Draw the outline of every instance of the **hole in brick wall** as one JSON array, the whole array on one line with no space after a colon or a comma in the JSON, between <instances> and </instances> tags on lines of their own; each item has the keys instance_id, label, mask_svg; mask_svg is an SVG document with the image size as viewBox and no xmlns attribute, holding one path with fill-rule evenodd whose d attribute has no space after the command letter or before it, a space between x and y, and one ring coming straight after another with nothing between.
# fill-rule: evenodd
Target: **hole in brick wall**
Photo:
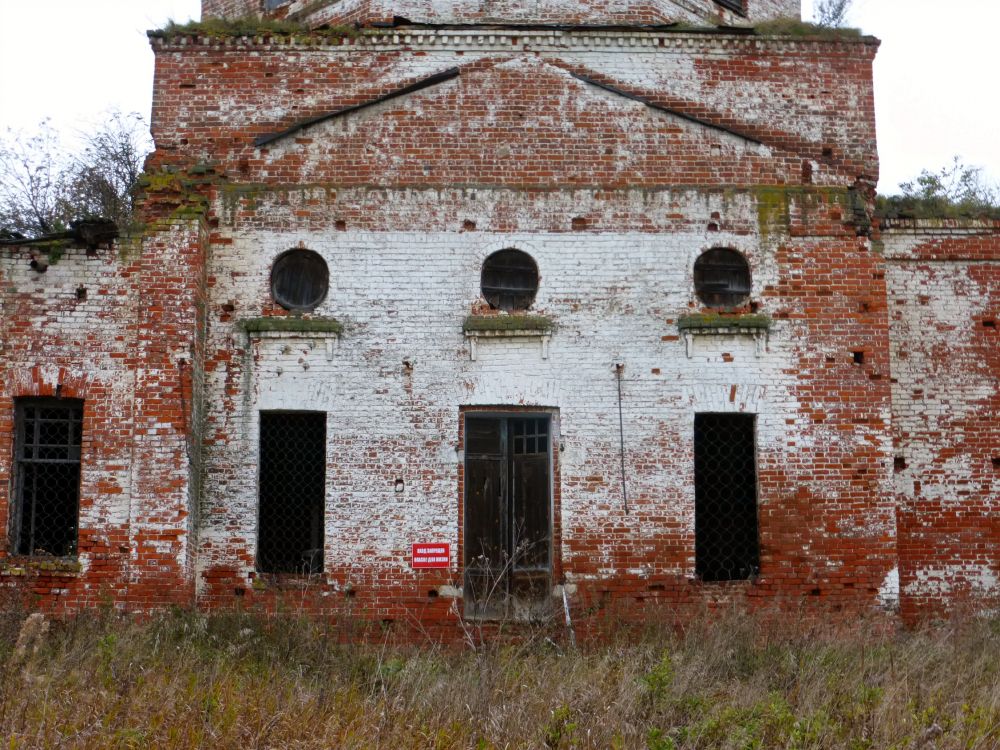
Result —
<instances>
[{"instance_id":1,"label":"hole in brick wall","mask_svg":"<svg viewBox=\"0 0 1000 750\"><path fill-rule=\"evenodd\" d=\"M804 160L802 164L802 171L801 169L802 181L803 183L808 184L812 182L813 173L813 169L812 164L808 160Z\"/></svg>"},{"instance_id":2,"label":"hole in brick wall","mask_svg":"<svg viewBox=\"0 0 1000 750\"><path fill-rule=\"evenodd\" d=\"M439 592L435 589L430 589L427 593L428 598L436 598L439 596Z\"/></svg>"},{"instance_id":3,"label":"hole in brick wall","mask_svg":"<svg viewBox=\"0 0 1000 750\"><path fill-rule=\"evenodd\" d=\"M79 301L85 301L87 298L87 288L81 286L76 289L76 299Z\"/></svg>"},{"instance_id":4,"label":"hole in brick wall","mask_svg":"<svg viewBox=\"0 0 1000 750\"><path fill-rule=\"evenodd\" d=\"M821 589L817 587L810 590L809 595L812 596L820 596L821 594Z\"/></svg>"},{"instance_id":5,"label":"hole in brick wall","mask_svg":"<svg viewBox=\"0 0 1000 750\"><path fill-rule=\"evenodd\" d=\"M863 351L852 351L853 362L856 364L863 364L865 360L865 355Z\"/></svg>"},{"instance_id":6,"label":"hole in brick wall","mask_svg":"<svg viewBox=\"0 0 1000 750\"><path fill-rule=\"evenodd\" d=\"M244 596L246 592L245 588L241 587L236 587L234 590L234 595L237 597L242 597Z\"/></svg>"},{"instance_id":7,"label":"hole in brick wall","mask_svg":"<svg viewBox=\"0 0 1000 750\"><path fill-rule=\"evenodd\" d=\"M754 313L758 312L760 308L760 304L754 300L749 303L750 312Z\"/></svg>"},{"instance_id":8,"label":"hole in brick wall","mask_svg":"<svg viewBox=\"0 0 1000 750\"><path fill-rule=\"evenodd\" d=\"M649 591L661 591L665 590L665 586L662 584L651 584L647 587Z\"/></svg>"},{"instance_id":9,"label":"hole in brick wall","mask_svg":"<svg viewBox=\"0 0 1000 750\"><path fill-rule=\"evenodd\" d=\"M587 229L587 220L583 217L574 217L571 222L572 229L575 231L581 231Z\"/></svg>"},{"instance_id":10,"label":"hole in brick wall","mask_svg":"<svg viewBox=\"0 0 1000 750\"><path fill-rule=\"evenodd\" d=\"M192 89L196 88L196 84L192 83L181 83L179 86L180 89Z\"/></svg>"},{"instance_id":11,"label":"hole in brick wall","mask_svg":"<svg viewBox=\"0 0 1000 750\"><path fill-rule=\"evenodd\" d=\"M996 329L997 325L995 320L983 320L982 325L987 328Z\"/></svg>"},{"instance_id":12,"label":"hole in brick wall","mask_svg":"<svg viewBox=\"0 0 1000 750\"><path fill-rule=\"evenodd\" d=\"M896 456L893 461L893 468L895 472L901 472L907 468L907 463L904 457L900 456Z\"/></svg>"},{"instance_id":13,"label":"hole in brick wall","mask_svg":"<svg viewBox=\"0 0 1000 750\"><path fill-rule=\"evenodd\" d=\"M822 154L823 158L828 159L832 158L834 155L834 149L828 146L822 148Z\"/></svg>"},{"instance_id":14,"label":"hole in brick wall","mask_svg":"<svg viewBox=\"0 0 1000 750\"><path fill-rule=\"evenodd\" d=\"M335 223L335 229L338 231L346 231L346 222L343 220L336 220Z\"/></svg>"},{"instance_id":15,"label":"hole in brick wall","mask_svg":"<svg viewBox=\"0 0 1000 750\"><path fill-rule=\"evenodd\" d=\"M996 469L1000 470L1000 456L994 456L991 460L993 468Z\"/></svg>"},{"instance_id":16,"label":"hole in brick wall","mask_svg":"<svg viewBox=\"0 0 1000 750\"><path fill-rule=\"evenodd\" d=\"M869 312L871 308L870 303L866 301L862 301L859 306L859 312L865 313Z\"/></svg>"},{"instance_id":17,"label":"hole in brick wall","mask_svg":"<svg viewBox=\"0 0 1000 750\"><path fill-rule=\"evenodd\" d=\"M349 599L355 598L357 593L355 589L348 589L344 591L344 597Z\"/></svg>"},{"instance_id":18,"label":"hole in brick wall","mask_svg":"<svg viewBox=\"0 0 1000 750\"><path fill-rule=\"evenodd\" d=\"M711 232L715 232L719 231L719 227L717 223L713 222L710 222L707 227L708 231Z\"/></svg>"},{"instance_id":19,"label":"hole in brick wall","mask_svg":"<svg viewBox=\"0 0 1000 750\"><path fill-rule=\"evenodd\" d=\"M462 226L464 231L474 231L477 225L474 221L468 220L464 220Z\"/></svg>"}]
</instances>

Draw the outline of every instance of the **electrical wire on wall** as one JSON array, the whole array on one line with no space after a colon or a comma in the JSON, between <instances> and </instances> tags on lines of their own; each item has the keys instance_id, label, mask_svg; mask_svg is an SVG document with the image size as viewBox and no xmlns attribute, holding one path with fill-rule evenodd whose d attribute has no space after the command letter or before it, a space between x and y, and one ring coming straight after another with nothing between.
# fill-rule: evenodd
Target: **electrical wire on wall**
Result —
<instances>
[{"instance_id":1,"label":"electrical wire on wall","mask_svg":"<svg viewBox=\"0 0 1000 750\"><path fill-rule=\"evenodd\" d=\"M622 393L622 378L624 367L624 363L616 363L615 367L617 380L618 407L619 419L621 481L623 502L626 515L629 513L627 490L626 484L625 461L624 435L623 428Z\"/></svg>"}]
</instances>

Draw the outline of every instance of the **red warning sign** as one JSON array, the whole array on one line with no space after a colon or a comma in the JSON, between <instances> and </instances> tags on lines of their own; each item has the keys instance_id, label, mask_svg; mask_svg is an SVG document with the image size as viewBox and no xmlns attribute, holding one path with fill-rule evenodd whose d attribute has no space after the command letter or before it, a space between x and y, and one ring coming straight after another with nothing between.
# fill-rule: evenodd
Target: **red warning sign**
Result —
<instances>
[{"instance_id":1,"label":"red warning sign","mask_svg":"<svg viewBox=\"0 0 1000 750\"><path fill-rule=\"evenodd\" d=\"M412 545L411 567L415 569L442 568L448 568L450 563L450 543L425 543Z\"/></svg>"}]
</instances>

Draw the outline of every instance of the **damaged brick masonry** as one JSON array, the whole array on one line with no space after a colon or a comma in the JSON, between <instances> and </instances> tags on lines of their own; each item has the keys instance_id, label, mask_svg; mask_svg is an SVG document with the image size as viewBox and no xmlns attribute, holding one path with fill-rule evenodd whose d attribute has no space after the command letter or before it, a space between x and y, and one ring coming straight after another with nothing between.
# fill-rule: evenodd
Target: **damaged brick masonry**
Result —
<instances>
[{"instance_id":1,"label":"damaged brick masonry","mask_svg":"<svg viewBox=\"0 0 1000 750\"><path fill-rule=\"evenodd\" d=\"M149 34L156 57L152 125L156 146L144 177L143 234L93 246L67 240L58 259L33 246L0 248L0 582L49 611L73 612L106 602L135 613L168 606L294 608L456 638L459 618L537 619L565 606L581 629L610 616L639 620L730 602L853 613L883 606L913 620L968 603L994 607L1000 594L999 223L952 220L880 221L871 213L878 174L872 82L878 40L799 25L796 0L666 0L613 2L381 0L203 0L203 22Z\"/></svg>"}]
</instances>

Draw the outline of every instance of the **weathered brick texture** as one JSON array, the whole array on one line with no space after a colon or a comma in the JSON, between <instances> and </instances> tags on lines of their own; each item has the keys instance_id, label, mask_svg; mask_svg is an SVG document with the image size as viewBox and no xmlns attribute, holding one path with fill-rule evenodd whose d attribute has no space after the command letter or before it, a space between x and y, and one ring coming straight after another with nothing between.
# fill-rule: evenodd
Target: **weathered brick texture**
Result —
<instances>
[{"instance_id":1,"label":"weathered brick texture","mask_svg":"<svg viewBox=\"0 0 1000 750\"><path fill-rule=\"evenodd\" d=\"M460 0L345 0L322 2L314 0L202 0L203 18L239 18L254 16L300 20L312 25L379 22L390 23L395 17L418 23L447 24L494 23L534 23L591 25L660 25L681 22L685 23L743 25L788 17L799 18L801 0L744 0L740 3L705 0L649 0L642 2L631 0L577 0L573 2L554 0L526 3L521 0Z\"/></svg>"},{"instance_id":2,"label":"weathered brick texture","mask_svg":"<svg viewBox=\"0 0 1000 750\"><path fill-rule=\"evenodd\" d=\"M883 233L889 280L889 299L893 370L893 405L896 472L895 480L899 511L900 581L904 614L912 618L930 616L963 599L1000 600L1000 342L997 326L1000 319L1000 226L996 223L912 221L895 223Z\"/></svg>"},{"instance_id":3,"label":"weathered brick texture","mask_svg":"<svg viewBox=\"0 0 1000 750\"><path fill-rule=\"evenodd\" d=\"M902 601L905 614L950 604L956 592L987 595L996 588L996 423L973 425L973 413L996 413L995 319L995 235L981 228L943 236L894 227L873 243L869 199L878 174L871 73L877 41L624 30L409 29L314 39L158 37L146 213L151 228L140 247L122 255L69 253L43 275L29 269L26 249L2 259L4 384L0 397L0 492L9 493L13 397L55 391L85 399L79 571L29 572L46 605L78 609L105 598L138 612L170 603L288 609L420 626L421 632L454 636L462 607L465 415L485 411L550 416L553 597L585 627L610 617L659 617L728 601L851 612ZM259 412L324 411L327 427L322 571L311 576L261 575L257 571ZM705 583L695 573L694 419L699 412L755 414L760 575L744 582ZM473 338L462 333L465 316L490 312L479 287L483 261L510 246L532 255L541 277L531 312L552 323L546 334ZM752 271L752 294L735 313L769 317L769 331L683 331L681 317L707 311L694 293L693 266L700 253L719 246L743 253ZM302 320L336 319L341 330L248 331L246 322L291 317L271 298L270 271L276 256L298 246L317 252L330 266L330 293ZM451 565L443 570L412 570L409 547L419 541L451 544ZM909 290L923 283L967 302L924 308ZM940 412L904 403L904 384L935 395ZM961 347L960 367L936 370L947 335ZM236 15L259 7L206 1L205 14ZM751 3L750 14L779 12L785 4ZM690 1L671 7L693 12L717 4ZM28 563L9 559L5 581ZM956 334L955 314L975 321Z\"/></svg>"}]
</instances>

